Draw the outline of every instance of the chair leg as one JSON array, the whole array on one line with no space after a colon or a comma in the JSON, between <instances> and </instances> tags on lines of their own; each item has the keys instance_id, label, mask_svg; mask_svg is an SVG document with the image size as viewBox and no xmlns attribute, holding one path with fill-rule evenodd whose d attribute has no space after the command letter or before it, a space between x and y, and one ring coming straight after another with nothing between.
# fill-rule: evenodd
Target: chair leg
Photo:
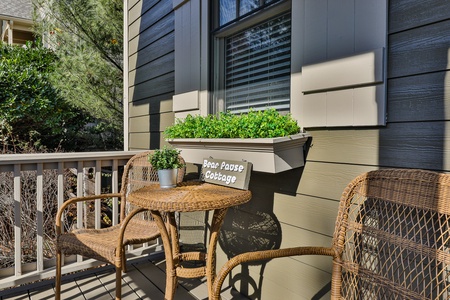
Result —
<instances>
[{"instance_id":1,"label":"chair leg","mask_svg":"<svg viewBox=\"0 0 450 300\"><path fill-rule=\"evenodd\" d=\"M125 250L123 250L122 253L122 262L121 266L122 264L122 269L125 274L127 271L126 257Z\"/></svg>"},{"instance_id":2,"label":"chair leg","mask_svg":"<svg viewBox=\"0 0 450 300\"><path fill-rule=\"evenodd\" d=\"M121 268L116 266L116 285L115 298L116 300L120 300L121 298L121 288L122 282L121 280L122 270Z\"/></svg>"},{"instance_id":3,"label":"chair leg","mask_svg":"<svg viewBox=\"0 0 450 300\"><path fill-rule=\"evenodd\" d=\"M55 286L56 290L55 295L55 300L60 300L61 296L61 277L62 259L62 255L61 251L57 251L56 260L56 269Z\"/></svg>"}]
</instances>

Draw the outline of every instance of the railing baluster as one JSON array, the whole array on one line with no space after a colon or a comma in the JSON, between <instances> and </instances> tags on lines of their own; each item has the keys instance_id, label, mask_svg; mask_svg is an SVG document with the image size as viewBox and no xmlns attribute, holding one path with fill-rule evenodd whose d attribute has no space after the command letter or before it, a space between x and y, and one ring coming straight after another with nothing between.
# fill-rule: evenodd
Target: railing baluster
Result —
<instances>
[{"instance_id":1,"label":"railing baluster","mask_svg":"<svg viewBox=\"0 0 450 300\"><path fill-rule=\"evenodd\" d=\"M64 163L62 162L58 162L57 179L57 204L58 210L64 201ZM62 228L63 232L65 228Z\"/></svg>"},{"instance_id":2,"label":"railing baluster","mask_svg":"<svg viewBox=\"0 0 450 300\"><path fill-rule=\"evenodd\" d=\"M102 162L101 160L97 160L95 166L95 194L97 195L101 194L101 178L102 170L101 168ZM101 200L103 199L96 199L95 202L95 228L97 229L101 228Z\"/></svg>"},{"instance_id":3,"label":"railing baluster","mask_svg":"<svg viewBox=\"0 0 450 300\"><path fill-rule=\"evenodd\" d=\"M78 161L77 168L77 197L81 197L84 196L84 190L83 177L84 173L83 166L83 161ZM87 206L82 202L78 202L77 205L77 228L83 228L83 220L86 216L86 214L84 214L84 208ZM78 255L77 256L77 262L82 262L82 256Z\"/></svg>"},{"instance_id":4,"label":"railing baluster","mask_svg":"<svg viewBox=\"0 0 450 300\"><path fill-rule=\"evenodd\" d=\"M43 202L44 201L43 196L44 191L43 184L43 164L38 162L37 167L36 182L37 186L36 190L37 196L37 207L36 205L37 211L36 215L37 229L36 253L37 265L37 271L43 271L44 267L43 260L44 255L43 248L44 235L43 222L44 224L43 207L44 207Z\"/></svg>"},{"instance_id":5,"label":"railing baluster","mask_svg":"<svg viewBox=\"0 0 450 300\"><path fill-rule=\"evenodd\" d=\"M13 190L14 197L14 232L15 254L15 276L20 276L22 273L22 265L21 260L22 256L21 237L21 164L14 164L14 192Z\"/></svg>"},{"instance_id":6,"label":"railing baluster","mask_svg":"<svg viewBox=\"0 0 450 300\"><path fill-rule=\"evenodd\" d=\"M112 192L116 194L119 190L118 188L119 184L118 165L118 160L114 158L112 168ZM119 214L118 207L118 198L114 197L112 202L113 210L112 224L115 225L119 223L119 219L118 218Z\"/></svg>"},{"instance_id":7,"label":"railing baluster","mask_svg":"<svg viewBox=\"0 0 450 300\"><path fill-rule=\"evenodd\" d=\"M64 201L64 162L60 161L62 162L58 162L57 177L57 205L58 209L60 208ZM63 267L65 263L65 259L62 259L62 265ZM65 229L63 225L61 229L64 233Z\"/></svg>"}]
</instances>

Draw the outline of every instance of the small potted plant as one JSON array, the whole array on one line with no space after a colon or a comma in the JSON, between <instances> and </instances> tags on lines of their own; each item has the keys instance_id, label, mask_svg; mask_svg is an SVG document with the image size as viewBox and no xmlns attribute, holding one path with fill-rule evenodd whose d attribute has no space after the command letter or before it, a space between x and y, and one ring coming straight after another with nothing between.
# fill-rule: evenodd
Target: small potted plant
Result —
<instances>
[{"instance_id":1,"label":"small potted plant","mask_svg":"<svg viewBox=\"0 0 450 300\"><path fill-rule=\"evenodd\" d=\"M171 188L176 186L178 171L179 168L183 167L183 165L179 158L180 150L175 149L165 146L161 149L156 149L153 153L149 154L148 159L154 169L158 170L158 176L161 188Z\"/></svg>"}]
</instances>

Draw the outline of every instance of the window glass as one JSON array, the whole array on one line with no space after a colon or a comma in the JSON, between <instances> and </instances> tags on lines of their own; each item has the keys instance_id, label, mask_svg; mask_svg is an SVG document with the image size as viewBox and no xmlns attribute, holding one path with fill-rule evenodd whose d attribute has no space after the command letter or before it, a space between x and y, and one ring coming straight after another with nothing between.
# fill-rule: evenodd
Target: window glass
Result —
<instances>
[{"instance_id":1,"label":"window glass","mask_svg":"<svg viewBox=\"0 0 450 300\"><path fill-rule=\"evenodd\" d=\"M241 0L240 3L240 15L243 15L248 13L258 8L260 4L260 1L258 0Z\"/></svg>"},{"instance_id":2,"label":"window glass","mask_svg":"<svg viewBox=\"0 0 450 300\"><path fill-rule=\"evenodd\" d=\"M258 110L262 110L268 107L273 107L280 111L288 111L290 100L290 54L291 28L290 13L281 16L235 34L226 39L225 78L225 110L238 113L246 112L251 108Z\"/></svg>"},{"instance_id":3,"label":"window glass","mask_svg":"<svg viewBox=\"0 0 450 300\"><path fill-rule=\"evenodd\" d=\"M221 26L237 18L236 11L236 1L234 0L220 0L219 3L219 22L220 26Z\"/></svg>"},{"instance_id":4,"label":"window glass","mask_svg":"<svg viewBox=\"0 0 450 300\"><path fill-rule=\"evenodd\" d=\"M257 110L262 110L273 107L279 111L290 111L291 47L291 13L288 9L281 10L271 4L285 2L278 0L218 0L219 5L215 23L221 28L213 34L214 43L213 98L214 111L228 111L234 113L247 113L250 109ZM259 9L264 7L264 12L267 16L262 23L258 17Z\"/></svg>"},{"instance_id":5,"label":"window glass","mask_svg":"<svg viewBox=\"0 0 450 300\"><path fill-rule=\"evenodd\" d=\"M219 17L219 27L238 19L243 16L272 4L276 2L281 2L284 0L216 0L220 4L218 5L219 9L218 11Z\"/></svg>"}]
</instances>

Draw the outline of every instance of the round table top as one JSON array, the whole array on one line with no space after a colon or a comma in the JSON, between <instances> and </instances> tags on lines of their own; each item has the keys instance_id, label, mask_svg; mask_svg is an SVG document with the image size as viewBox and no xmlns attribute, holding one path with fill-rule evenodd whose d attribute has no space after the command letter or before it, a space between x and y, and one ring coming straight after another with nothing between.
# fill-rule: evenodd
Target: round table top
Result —
<instances>
[{"instance_id":1,"label":"round table top","mask_svg":"<svg viewBox=\"0 0 450 300\"><path fill-rule=\"evenodd\" d=\"M247 190L241 190L224 186L200 182L183 182L178 184L176 188L160 188L159 184L150 185L131 193L128 197L128 202L135 205L152 210L171 212L183 212L211 210L225 208L242 204L248 202L251 198L251 192Z\"/></svg>"}]
</instances>

